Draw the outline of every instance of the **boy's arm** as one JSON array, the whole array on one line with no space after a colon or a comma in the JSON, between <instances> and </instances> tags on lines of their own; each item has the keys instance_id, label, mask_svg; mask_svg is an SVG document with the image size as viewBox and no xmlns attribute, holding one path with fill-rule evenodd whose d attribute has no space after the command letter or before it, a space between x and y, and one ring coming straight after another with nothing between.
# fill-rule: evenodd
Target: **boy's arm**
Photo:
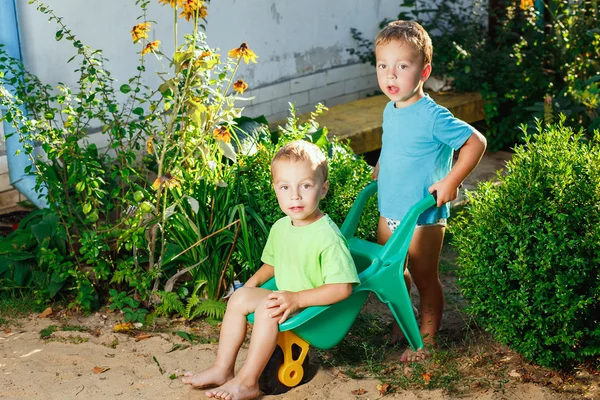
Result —
<instances>
[{"instance_id":1,"label":"boy's arm","mask_svg":"<svg viewBox=\"0 0 600 400\"><path fill-rule=\"evenodd\" d=\"M372 173L372 180L377 180L379 171L379 160L378 160L375 167L373 168Z\"/></svg>"},{"instance_id":2,"label":"boy's arm","mask_svg":"<svg viewBox=\"0 0 600 400\"><path fill-rule=\"evenodd\" d=\"M350 296L352 292L352 283L337 283L333 284L325 284L319 287L298 292L278 291L272 293L268 295L269 302L265 305L272 310L269 316L273 318L282 315L278 322L281 324L293 313L299 309L311 306L334 304Z\"/></svg>"},{"instance_id":3,"label":"boy's arm","mask_svg":"<svg viewBox=\"0 0 600 400\"><path fill-rule=\"evenodd\" d=\"M274 276L274 267L268 264L263 264L261 268L250 278L248 280L244 285L244 287L256 287L260 286L270 279Z\"/></svg>"},{"instance_id":4,"label":"boy's arm","mask_svg":"<svg viewBox=\"0 0 600 400\"><path fill-rule=\"evenodd\" d=\"M463 145L460 149L458 160L445 178L440 181L433 184L429 188L430 194L437 190L437 206L439 207L446 203L455 199L458 195L458 188L469 174L475 169L482 157L485 151L487 144L485 137L477 131L474 131L467 141Z\"/></svg>"}]
</instances>

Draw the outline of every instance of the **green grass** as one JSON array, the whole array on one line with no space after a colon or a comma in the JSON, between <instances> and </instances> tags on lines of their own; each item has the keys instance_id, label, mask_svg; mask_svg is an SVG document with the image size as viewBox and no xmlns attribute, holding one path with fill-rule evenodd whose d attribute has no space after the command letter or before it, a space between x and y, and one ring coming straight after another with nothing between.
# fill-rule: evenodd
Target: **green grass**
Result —
<instances>
[{"instance_id":1,"label":"green grass","mask_svg":"<svg viewBox=\"0 0 600 400\"><path fill-rule=\"evenodd\" d=\"M57 326L55 325L51 325L47 327L40 330L40 339L49 339L53 333L57 331Z\"/></svg>"},{"instance_id":2,"label":"green grass","mask_svg":"<svg viewBox=\"0 0 600 400\"><path fill-rule=\"evenodd\" d=\"M65 325L60 328L61 331L69 331L84 332L88 332L89 330L89 328L81 325Z\"/></svg>"},{"instance_id":3,"label":"green grass","mask_svg":"<svg viewBox=\"0 0 600 400\"><path fill-rule=\"evenodd\" d=\"M441 389L448 393L455 393L459 384L464 377L460 369L459 354L455 346L449 347L443 346L432 352L431 360L421 363L411 363L407 365L398 362L399 355L406 345L404 341L398 345L388 345L385 335L392 331L390 325L385 323L379 315L374 313L360 313L348 334L339 345L328 351L316 350L321 364L333 366L342 371L352 379L359 379L366 378L377 379L384 383L390 384L390 391L412 389Z\"/></svg>"},{"instance_id":4,"label":"green grass","mask_svg":"<svg viewBox=\"0 0 600 400\"><path fill-rule=\"evenodd\" d=\"M23 295L19 295L13 298L9 297L0 297L0 326L7 326L11 324L13 320L36 312L40 312L40 306L35 301L32 296Z\"/></svg>"}]
</instances>

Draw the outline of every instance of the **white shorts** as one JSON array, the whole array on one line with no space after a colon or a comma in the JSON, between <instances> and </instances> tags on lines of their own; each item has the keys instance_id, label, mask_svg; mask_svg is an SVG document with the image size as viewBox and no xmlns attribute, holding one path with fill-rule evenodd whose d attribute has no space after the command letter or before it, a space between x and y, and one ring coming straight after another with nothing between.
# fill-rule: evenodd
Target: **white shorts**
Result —
<instances>
[{"instance_id":1,"label":"white shorts","mask_svg":"<svg viewBox=\"0 0 600 400\"><path fill-rule=\"evenodd\" d=\"M441 218L436 221L436 222L429 224L417 224L417 228L421 227L434 226L441 226L445 227L447 224L447 219L445 218ZM401 221L393 219L387 218L386 217L386 221L389 228L392 233L396 230L399 225Z\"/></svg>"}]
</instances>

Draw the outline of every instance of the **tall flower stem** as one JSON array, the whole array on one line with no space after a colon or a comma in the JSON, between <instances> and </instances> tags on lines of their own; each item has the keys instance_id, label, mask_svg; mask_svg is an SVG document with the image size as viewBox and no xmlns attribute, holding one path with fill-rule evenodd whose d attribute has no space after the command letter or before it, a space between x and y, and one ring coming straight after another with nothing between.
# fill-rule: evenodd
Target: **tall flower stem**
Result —
<instances>
[{"instance_id":1,"label":"tall flower stem","mask_svg":"<svg viewBox=\"0 0 600 400\"><path fill-rule=\"evenodd\" d=\"M174 22L173 20L174 26L174 51L177 51L177 29L178 25L177 18L177 6L176 4L173 8L174 12Z\"/></svg>"},{"instance_id":2,"label":"tall flower stem","mask_svg":"<svg viewBox=\"0 0 600 400\"><path fill-rule=\"evenodd\" d=\"M236 73L238 69L242 59L242 57L238 55L238 59L235 67L231 75L231 77L224 92L223 91L222 97L220 101L216 111L215 114L218 114L221 109L222 105L227 94L229 90L230 89Z\"/></svg>"}]
</instances>

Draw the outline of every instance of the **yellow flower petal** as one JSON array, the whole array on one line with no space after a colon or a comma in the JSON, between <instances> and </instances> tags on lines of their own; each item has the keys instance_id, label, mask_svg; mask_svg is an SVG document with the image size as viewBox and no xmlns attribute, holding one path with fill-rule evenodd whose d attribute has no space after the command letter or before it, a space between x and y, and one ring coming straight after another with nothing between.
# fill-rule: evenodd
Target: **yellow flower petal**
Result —
<instances>
[{"instance_id":1,"label":"yellow flower petal","mask_svg":"<svg viewBox=\"0 0 600 400\"><path fill-rule=\"evenodd\" d=\"M251 61L255 63L258 57L248 46L246 42L243 42L239 48L233 49L228 52L229 57L234 58L238 58L242 57L247 65Z\"/></svg>"},{"instance_id":2,"label":"yellow flower petal","mask_svg":"<svg viewBox=\"0 0 600 400\"><path fill-rule=\"evenodd\" d=\"M147 33L150 29L151 26L150 22L146 22L135 25L132 29L131 32L133 42L136 43L143 38L147 39L148 37Z\"/></svg>"},{"instance_id":3,"label":"yellow flower petal","mask_svg":"<svg viewBox=\"0 0 600 400\"><path fill-rule=\"evenodd\" d=\"M153 143L154 137L152 136L148 138L147 145L147 150L148 154L152 154L153 152Z\"/></svg>"},{"instance_id":4,"label":"yellow flower petal","mask_svg":"<svg viewBox=\"0 0 600 400\"><path fill-rule=\"evenodd\" d=\"M147 44L144 48L141 53L142 55L146 54L150 52L154 52L158 50L158 47L161 42L158 40L157 40Z\"/></svg>"},{"instance_id":5,"label":"yellow flower petal","mask_svg":"<svg viewBox=\"0 0 600 400\"><path fill-rule=\"evenodd\" d=\"M155 181L154 181L152 186L154 190L158 190L161 185L161 178L159 177L158 179L157 177Z\"/></svg>"},{"instance_id":6,"label":"yellow flower petal","mask_svg":"<svg viewBox=\"0 0 600 400\"><path fill-rule=\"evenodd\" d=\"M176 8L183 5L183 1L185 0L159 0L159 3L162 3L163 5L167 5L167 4L174 8Z\"/></svg>"},{"instance_id":7,"label":"yellow flower petal","mask_svg":"<svg viewBox=\"0 0 600 400\"><path fill-rule=\"evenodd\" d=\"M526 10L534 6L534 1L532 0L521 0L520 3L520 7L522 10Z\"/></svg>"}]
</instances>

